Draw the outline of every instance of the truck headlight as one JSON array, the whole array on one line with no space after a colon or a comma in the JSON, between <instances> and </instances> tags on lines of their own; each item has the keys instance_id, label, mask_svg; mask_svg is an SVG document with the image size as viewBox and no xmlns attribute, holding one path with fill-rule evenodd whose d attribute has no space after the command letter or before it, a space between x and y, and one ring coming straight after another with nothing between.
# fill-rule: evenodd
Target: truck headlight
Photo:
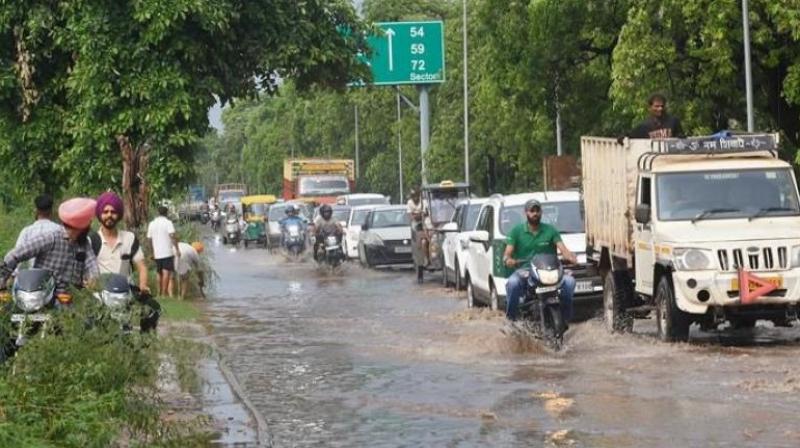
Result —
<instances>
[{"instance_id":1,"label":"truck headlight","mask_svg":"<svg viewBox=\"0 0 800 448\"><path fill-rule=\"evenodd\" d=\"M796 268L800 267L800 246L794 246L792 247L791 258L791 266L792 268Z\"/></svg>"},{"instance_id":2,"label":"truck headlight","mask_svg":"<svg viewBox=\"0 0 800 448\"><path fill-rule=\"evenodd\" d=\"M694 248L673 248L674 263L677 270L704 270L713 269L712 258L713 260L713 253L709 250Z\"/></svg>"}]
</instances>

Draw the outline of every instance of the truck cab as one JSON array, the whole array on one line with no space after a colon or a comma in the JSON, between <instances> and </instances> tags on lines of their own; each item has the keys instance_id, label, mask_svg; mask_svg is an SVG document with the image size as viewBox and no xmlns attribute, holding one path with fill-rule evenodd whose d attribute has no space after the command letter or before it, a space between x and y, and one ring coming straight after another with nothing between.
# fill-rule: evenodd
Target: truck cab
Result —
<instances>
[{"instance_id":1,"label":"truck cab","mask_svg":"<svg viewBox=\"0 0 800 448\"><path fill-rule=\"evenodd\" d=\"M752 327L758 319L768 319L781 326L797 318L797 305L800 298L800 205L795 177L791 165L777 158L777 136L765 135L717 139L694 139L658 141L631 141L627 143L627 187L591 192L602 166L600 152L584 153L584 187L587 192L587 223L591 253L599 261L601 270L607 272L605 310L606 323L610 330L629 329L633 318L655 310L660 338L666 341L687 340L690 325L696 322L708 330L727 320L735 327ZM625 218L621 217L626 203L628 208ZM614 159L612 149L605 159ZM629 232L629 238L614 238Z\"/></svg>"}]
</instances>

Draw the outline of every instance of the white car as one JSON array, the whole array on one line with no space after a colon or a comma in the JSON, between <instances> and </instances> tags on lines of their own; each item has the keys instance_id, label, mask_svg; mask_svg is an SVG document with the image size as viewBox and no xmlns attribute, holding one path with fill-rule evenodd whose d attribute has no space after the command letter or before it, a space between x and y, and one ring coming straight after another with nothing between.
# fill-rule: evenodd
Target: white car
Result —
<instances>
[{"instance_id":1,"label":"white car","mask_svg":"<svg viewBox=\"0 0 800 448\"><path fill-rule=\"evenodd\" d=\"M358 258L358 243L362 225L367 217L369 211L375 208L375 205L365 205L361 206L355 206L351 208L347 222L344 242L345 252L349 258Z\"/></svg>"},{"instance_id":2,"label":"white car","mask_svg":"<svg viewBox=\"0 0 800 448\"><path fill-rule=\"evenodd\" d=\"M381 194L373 193L356 193L352 194L341 195L336 198L336 205L343 205L356 206L367 205L386 205L390 204L389 198Z\"/></svg>"},{"instance_id":3,"label":"white car","mask_svg":"<svg viewBox=\"0 0 800 448\"><path fill-rule=\"evenodd\" d=\"M454 225L454 231L446 233L442 248L444 260L443 275L443 284L446 288L452 284L458 291L465 288L464 276L466 260L468 254L469 232L475 230L478 215L483 204L487 202L489 198L473 198L459 202L452 220L448 225Z\"/></svg>"},{"instance_id":4,"label":"white car","mask_svg":"<svg viewBox=\"0 0 800 448\"><path fill-rule=\"evenodd\" d=\"M380 265L405 264L413 263L410 218L404 205L391 205L389 206L378 206L369 211L360 233L358 248L358 253L361 264L366 267L372 267Z\"/></svg>"},{"instance_id":5,"label":"white car","mask_svg":"<svg viewBox=\"0 0 800 448\"><path fill-rule=\"evenodd\" d=\"M579 266L566 266L573 274L576 280L575 304L585 299L596 299L602 292L602 280L592 265L586 263L586 241L582 202L580 193L576 191L559 191L518 194L506 196L494 195L482 205L475 231L469 232L468 255L464 274L467 290L468 307L476 306L481 302L488 304L493 309L505 309L506 279L513 272L504 265L502 258L506 243L506 237L513 227L525 220L524 204L531 199L538 199L542 205L542 221L554 225L560 232L564 243L578 258Z\"/></svg>"}]
</instances>

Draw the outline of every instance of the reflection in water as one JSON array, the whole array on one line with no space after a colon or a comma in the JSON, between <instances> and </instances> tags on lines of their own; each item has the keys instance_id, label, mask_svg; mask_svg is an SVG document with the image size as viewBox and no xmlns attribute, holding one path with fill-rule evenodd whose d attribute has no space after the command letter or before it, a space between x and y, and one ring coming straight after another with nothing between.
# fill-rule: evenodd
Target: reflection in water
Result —
<instances>
[{"instance_id":1,"label":"reflection in water","mask_svg":"<svg viewBox=\"0 0 800 448\"><path fill-rule=\"evenodd\" d=\"M257 248L234 252L216 250L214 262L220 278L217 296L208 303L216 339L254 404L267 419L276 446L585 446L589 447L758 446L799 446L800 434L795 428L800 405L796 367L798 330L755 329L757 340L782 341L782 345L723 347L717 334L694 334L699 343L667 345L655 342L653 322L637 323L637 335L609 335L597 320L571 326L564 352L554 355L529 339L503 334L503 315L487 310L468 310L456 294L441 289L434 279L420 288L406 270L365 271L352 264L331 276L311 263L291 263Z\"/></svg>"}]
</instances>

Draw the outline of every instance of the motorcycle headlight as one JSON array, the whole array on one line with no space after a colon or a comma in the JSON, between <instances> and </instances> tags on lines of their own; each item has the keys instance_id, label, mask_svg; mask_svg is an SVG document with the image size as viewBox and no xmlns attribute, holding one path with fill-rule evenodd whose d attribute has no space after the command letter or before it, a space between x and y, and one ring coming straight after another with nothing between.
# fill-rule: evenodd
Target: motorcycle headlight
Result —
<instances>
[{"instance_id":1,"label":"motorcycle headlight","mask_svg":"<svg viewBox=\"0 0 800 448\"><path fill-rule=\"evenodd\" d=\"M300 232L299 226L295 225L292 225L287 227L287 232L288 230L289 235L294 236L299 236Z\"/></svg>"},{"instance_id":2,"label":"motorcycle headlight","mask_svg":"<svg viewBox=\"0 0 800 448\"><path fill-rule=\"evenodd\" d=\"M45 306L49 301L51 292L42 290L32 292L17 290L14 294L14 303L24 312L28 313L37 311Z\"/></svg>"},{"instance_id":3,"label":"motorcycle headlight","mask_svg":"<svg viewBox=\"0 0 800 448\"><path fill-rule=\"evenodd\" d=\"M674 263L677 270L706 270L711 269L714 267L712 263L713 255L711 251L709 250L694 248L675 248L673 251Z\"/></svg>"},{"instance_id":4,"label":"motorcycle headlight","mask_svg":"<svg viewBox=\"0 0 800 448\"><path fill-rule=\"evenodd\" d=\"M559 282L559 270L555 269L553 270L537 270L538 279L540 284L544 286L549 285L553 285Z\"/></svg>"},{"instance_id":5,"label":"motorcycle headlight","mask_svg":"<svg viewBox=\"0 0 800 448\"><path fill-rule=\"evenodd\" d=\"M101 293L101 298L104 305L110 308L122 308L126 307L129 303L131 298L129 293L125 292L117 293L103 290Z\"/></svg>"},{"instance_id":6,"label":"motorcycle headlight","mask_svg":"<svg viewBox=\"0 0 800 448\"><path fill-rule=\"evenodd\" d=\"M332 235L330 235L325 238L326 245L335 245L337 244L337 240L336 236Z\"/></svg>"}]
</instances>

